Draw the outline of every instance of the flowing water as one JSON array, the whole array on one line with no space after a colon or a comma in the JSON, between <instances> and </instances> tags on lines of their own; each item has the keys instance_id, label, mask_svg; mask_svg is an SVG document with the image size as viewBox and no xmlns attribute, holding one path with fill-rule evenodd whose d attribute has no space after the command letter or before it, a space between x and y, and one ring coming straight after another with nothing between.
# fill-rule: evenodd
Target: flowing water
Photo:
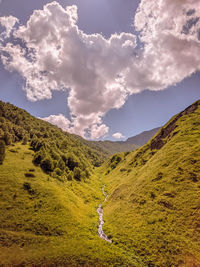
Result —
<instances>
[{"instance_id":1,"label":"flowing water","mask_svg":"<svg viewBox=\"0 0 200 267\"><path fill-rule=\"evenodd\" d=\"M103 223L104 225L103 216L103 211L102 204L99 204L99 206L97 210L97 211L99 215L99 220L98 233L100 237L101 238L110 243L112 243L112 239L111 241L103 231ZM104 188L105 188L105 184L102 188L103 195L105 196L104 203L107 200L108 194L106 194Z\"/></svg>"}]
</instances>

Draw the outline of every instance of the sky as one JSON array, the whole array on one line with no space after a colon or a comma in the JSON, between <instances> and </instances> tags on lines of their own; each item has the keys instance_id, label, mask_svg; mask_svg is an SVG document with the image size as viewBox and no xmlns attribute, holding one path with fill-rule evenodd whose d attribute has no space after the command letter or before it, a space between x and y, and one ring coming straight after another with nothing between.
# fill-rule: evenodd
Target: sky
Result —
<instances>
[{"instance_id":1,"label":"sky","mask_svg":"<svg viewBox=\"0 0 200 267\"><path fill-rule=\"evenodd\" d=\"M25 109L33 115L57 125L64 130L95 140L101 139L124 140L143 131L164 125L173 115L179 112L200 98L200 19L200 4L198 0L94 0L63 0L57 1L39 0L35 1L27 0L1 0L0 8L0 99Z\"/></svg>"}]
</instances>

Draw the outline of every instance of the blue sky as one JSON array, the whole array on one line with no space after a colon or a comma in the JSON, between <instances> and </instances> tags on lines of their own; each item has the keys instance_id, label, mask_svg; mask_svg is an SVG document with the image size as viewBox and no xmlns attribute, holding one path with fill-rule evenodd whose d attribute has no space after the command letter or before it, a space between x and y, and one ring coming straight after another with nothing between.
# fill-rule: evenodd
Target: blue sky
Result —
<instances>
[{"instance_id":1,"label":"blue sky","mask_svg":"<svg viewBox=\"0 0 200 267\"><path fill-rule=\"evenodd\" d=\"M126 99L125 103L118 109L113 108L107 109L105 113L102 117L101 125L105 125L109 128L109 132L105 136L100 138L115 140L112 136L116 132L120 133L126 138L137 134L145 130L151 129L165 124L170 117L179 112L196 100L200 99L200 92L199 88L200 80L200 75L197 69L196 73L189 77L183 77L182 81L174 85L169 85L166 90L156 91L142 90L138 93L130 94ZM133 27L134 15L140 1L124 0L72 0L68 1L58 1L63 6L75 4L78 8L78 28L87 34L99 33L108 38L115 33L119 34L122 32L136 34ZM27 98L25 89L23 89L24 83L23 77L15 70L12 72L5 70L4 65L0 62L0 99L11 103L25 109L33 115L41 118L56 115L63 114L66 118L70 119L70 109L66 102L69 95L69 91L53 91L51 99L44 99L33 102ZM11 15L19 19L21 24L25 24L35 9L39 9L51 1L9 0L3 0L0 6L0 16L7 16Z\"/></svg>"}]
</instances>

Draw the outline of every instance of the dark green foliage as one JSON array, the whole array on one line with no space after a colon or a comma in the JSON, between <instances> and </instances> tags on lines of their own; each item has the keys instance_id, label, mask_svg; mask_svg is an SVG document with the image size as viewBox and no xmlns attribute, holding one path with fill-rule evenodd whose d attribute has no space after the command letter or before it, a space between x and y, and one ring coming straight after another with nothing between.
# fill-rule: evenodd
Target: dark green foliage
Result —
<instances>
[{"instance_id":1,"label":"dark green foliage","mask_svg":"<svg viewBox=\"0 0 200 267\"><path fill-rule=\"evenodd\" d=\"M23 185L24 190L26 190L29 194L34 195L35 193L34 189L31 188L31 184L27 182L26 181Z\"/></svg>"},{"instance_id":2,"label":"dark green foliage","mask_svg":"<svg viewBox=\"0 0 200 267\"><path fill-rule=\"evenodd\" d=\"M10 145L12 142L12 135L6 132L4 136L5 143L6 145Z\"/></svg>"},{"instance_id":3,"label":"dark green foliage","mask_svg":"<svg viewBox=\"0 0 200 267\"><path fill-rule=\"evenodd\" d=\"M25 175L24 173L25 177L32 178L36 176L33 174L34 173L29 172L25 173Z\"/></svg>"},{"instance_id":4,"label":"dark green foliage","mask_svg":"<svg viewBox=\"0 0 200 267\"><path fill-rule=\"evenodd\" d=\"M0 139L5 141L6 145L9 145L13 142L21 142L25 145L29 140L31 148L34 152L33 162L49 174L54 173L55 168L59 168L63 177L71 171L73 172L76 167L80 169L83 177L88 178L94 166L100 166L105 158L105 151L101 150L98 148L92 147L91 143L74 135L64 132L60 129L42 120L33 117L25 111L10 104L0 101ZM77 181L80 175L77 174Z\"/></svg>"},{"instance_id":5,"label":"dark green foliage","mask_svg":"<svg viewBox=\"0 0 200 267\"><path fill-rule=\"evenodd\" d=\"M43 170L48 173L53 171L54 168L52 159L49 157L47 157L42 160L40 165Z\"/></svg>"},{"instance_id":6,"label":"dark green foliage","mask_svg":"<svg viewBox=\"0 0 200 267\"><path fill-rule=\"evenodd\" d=\"M24 135L22 144L25 145L26 145L28 141L28 137L26 135L25 137Z\"/></svg>"},{"instance_id":7,"label":"dark green foliage","mask_svg":"<svg viewBox=\"0 0 200 267\"><path fill-rule=\"evenodd\" d=\"M67 175L67 179L68 181L72 181L73 179L73 172L70 171Z\"/></svg>"},{"instance_id":8,"label":"dark green foliage","mask_svg":"<svg viewBox=\"0 0 200 267\"><path fill-rule=\"evenodd\" d=\"M73 156L70 154L67 159L67 165L70 170L73 171L75 167L78 167L78 163L74 156Z\"/></svg>"},{"instance_id":9,"label":"dark green foliage","mask_svg":"<svg viewBox=\"0 0 200 267\"><path fill-rule=\"evenodd\" d=\"M117 154L113 156L110 161L111 163L110 167L113 169L117 168L116 167L122 159L120 155Z\"/></svg>"},{"instance_id":10,"label":"dark green foliage","mask_svg":"<svg viewBox=\"0 0 200 267\"><path fill-rule=\"evenodd\" d=\"M74 171L74 179L78 181L81 181L81 169L79 167L75 167L73 173Z\"/></svg>"},{"instance_id":11,"label":"dark green foliage","mask_svg":"<svg viewBox=\"0 0 200 267\"><path fill-rule=\"evenodd\" d=\"M60 158L57 164L57 166L60 170L64 171L62 170L65 170L65 166L66 168L65 163L62 158Z\"/></svg>"},{"instance_id":12,"label":"dark green foliage","mask_svg":"<svg viewBox=\"0 0 200 267\"><path fill-rule=\"evenodd\" d=\"M62 175L62 172L60 168L57 168L54 170L57 175L60 176Z\"/></svg>"},{"instance_id":13,"label":"dark green foliage","mask_svg":"<svg viewBox=\"0 0 200 267\"><path fill-rule=\"evenodd\" d=\"M35 163L33 164L39 165L41 162L43 158L43 156L41 152L37 152L34 156L33 162Z\"/></svg>"},{"instance_id":14,"label":"dark green foliage","mask_svg":"<svg viewBox=\"0 0 200 267\"><path fill-rule=\"evenodd\" d=\"M0 140L0 164L3 164L3 162L5 158L5 142L2 140Z\"/></svg>"}]
</instances>

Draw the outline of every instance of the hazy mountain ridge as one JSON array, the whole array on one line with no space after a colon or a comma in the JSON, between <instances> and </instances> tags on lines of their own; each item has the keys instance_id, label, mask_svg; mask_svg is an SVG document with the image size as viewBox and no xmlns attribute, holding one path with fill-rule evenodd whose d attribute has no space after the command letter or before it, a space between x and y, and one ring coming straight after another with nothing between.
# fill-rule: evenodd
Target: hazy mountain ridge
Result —
<instances>
[{"instance_id":1,"label":"hazy mountain ridge","mask_svg":"<svg viewBox=\"0 0 200 267\"><path fill-rule=\"evenodd\" d=\"M139 134L129 138L124 142L134 144L138 146L142 146L146 143L158 132L161 127L156 127L158 128L154 128L154 129L142 132Z\"/></svg>"}]
</instances>

